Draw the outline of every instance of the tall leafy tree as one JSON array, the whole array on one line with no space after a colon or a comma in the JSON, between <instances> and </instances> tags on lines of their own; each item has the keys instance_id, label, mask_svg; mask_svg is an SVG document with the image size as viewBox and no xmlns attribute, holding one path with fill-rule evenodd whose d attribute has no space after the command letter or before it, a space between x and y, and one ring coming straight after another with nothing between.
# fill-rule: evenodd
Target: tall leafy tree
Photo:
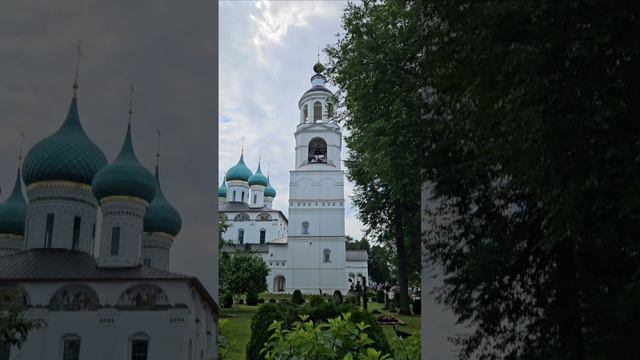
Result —
<instances>
[{"instance_id":1,"label":"tall leafy tree","mask_svg":"<svg viewBox=\"0 0 640 360\"><path fill-rule=\"evenodd\" d=\"M349 151L346 163L349 179L355 183L354 202L359 211L359 216L373 237L393 240L392 244L397 252L397 275L400 294L400 312L410 314L408 296L409 264L419 265L419 260L409 261L409 256L419 259L419 245L407 252L407 243L418 245L419 232L409 228L418 226L421 175L419 163L421 158L420 151L425 145L422 136L420 114L422 102L420 90L424 85L424 79L419 62L423 46L418 35L420 30L419 20L420 16L419 3L412 1L392 1L384 3L368 0L356 4L350 3L345 10L342 23L344 33L335 44L325 49L330 58L329 69L330 78L340 89L336 95L341 108L335 116L344 124L347 131L346 141ZM407 235L416 237L413 242L407 240Z\"/></svg>"},{"instance_id":2,"label":"tall leafy tree","mask_svg":"<svg viewBox=\"0 0 640 360\"><path fill-rule=\"evenodd\" d=\"M220 271L220 287L223 292L228 292L234 295L238 295L245 294L249 292L258 293L266 291L268 287L266 280L270 270L262 258L248 250L240 250L232 253L223 252L220 257L219 267Z\"/></svg>"},{"instance_id":3,"label":"tall leafy tree","mask_svg":"<svg viewBox=\"0 0 640 360\"><path fill-rule=\"evenodd\" d=\"M543 0L531 1L429 0L425 13L427 45L426 66L429 111L422 114L428 129L423 135L429 149L422 164L432 192L428 212L430 227L426 240L430 258L445 272L441 299L457 313L459 321L472 325L471 334L459 338L462 358L497 359L634 359L636 326L640 316L640 249L638 221L640 217L640 123L637 116L640 103L640 38L635 35L640 29L640 7L637 2L600 0L592 1Z\"/></svg>"}]
</instances>

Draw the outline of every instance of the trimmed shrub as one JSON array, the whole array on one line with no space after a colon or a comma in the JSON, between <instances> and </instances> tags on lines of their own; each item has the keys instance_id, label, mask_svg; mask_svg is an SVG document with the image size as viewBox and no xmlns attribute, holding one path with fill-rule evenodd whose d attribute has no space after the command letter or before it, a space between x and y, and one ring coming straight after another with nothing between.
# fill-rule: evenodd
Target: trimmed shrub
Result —
<instances>
[{"instance_id":1,"label":"trimmed shrub","mask_svg":"<svg viewBox=\"0 0 640 360\"><path fill-rule=\"evenodd\" d=\"M274 321L284 321L286 317L284 313L281 305L271 304L265 304L260 306L257 312L253 317L251 323L251 336L246 348L246 360L253 360L264 359L264 355L259 352L261 350L273 332L268 330L269 325Z\"/></svg>"},{"instance_id":2,"label":"trimmed shrub","mask_svg":"<svg viewBox=\"0 0 640 360\"><path fill-rule=\"evenodd\" d=\"M231 293L227 292L225 292L222 297L222 304L223 308L231 308L233 304L233 296Z\"/></svg>"},{"instance_id":3,"label":"trimmed shrub","mask_svg":"<svg viewBox=\"0 0 640 360\"><path fill-rule=\"evenodd\" d=\"M246 304L252 306L256 306L258 303L258 294L252 291L250 292L248 292L246 298Z\"/></svg>"},{"instance_id":4,"label":"trimmed shrub","mask_svg":"<svg viewBox=\"0 0 640 360\"><path fill-rule=\"evenodd\" d=\"M263 298L259 298L258 301L259 304L261 304L265 303L265 299Z\"/></svg>"},{"instance_id":5,"label":"trimmed shrub","mask_svg":"<svg viewBox=\"0 0 640 360\"><path fill-rule=\"evenodd\" d=\"M413 314L418 315L422 314L421 313L421 300L419 299L414 299L412 305L412 310Z\"/></svg>"},{"instance_id":6,"label":"trimmed shrub","mask_svg":"<svg viewBox=\"0 0 640 360\"><path fill-rule=\"evenodd\" d=\"M309 300L309 305L313 307L317 307L327 302L320 296L318 295L313 295Z\"/></svg>"},{"instance_id":7,"label":"trimmed shrub","mask_svg":"<svg viewBox=\"0 0 640 360\"><path fill-rule=\"evenodd\" d=\"M343 297L340 291L341 290L335 290L333 296L333 304L337 306L342 304L343 302Z\"/></svg>"},{"instance_id":8,"label":"trimmed shrub","mask_svg":"<svg viewBox=\"0 0 640 360\"><path fill-rule=\"evenodd\" d=\"M272 304L275 304L276 303L276 299L274 298L270 298L268 302Z\"/></svg>"},{"instance_id":9,"label":"trimmed shrub","mask_svg":"<svg viewBox=\"0 0 640 360\"><path fill-rule=\"evenodd\" d=\"M305 301L300 290L296 289L293 293L292 298L293 299L291 299L294 304L300 305L305 303Z\"/></svg>"}]
</instances>

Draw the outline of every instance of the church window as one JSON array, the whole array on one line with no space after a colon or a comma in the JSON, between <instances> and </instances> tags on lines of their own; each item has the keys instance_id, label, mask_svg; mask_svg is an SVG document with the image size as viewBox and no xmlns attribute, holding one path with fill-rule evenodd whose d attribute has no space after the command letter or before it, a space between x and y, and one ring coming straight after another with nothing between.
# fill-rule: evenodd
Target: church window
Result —
<instances>
[{"instance_id":1,"label":"church window","mask_svg":"<svg viewBox=\"0 0 640 360\"><path fill-rule=\"evenodd\" d=\"M318 101L314 103L314 122L317 122L322 120L322 106L321 102Z\"/></svg>"},{"instance_id":2,"label":"church window","mask_svg":"<svg viewBox=\"0 0 640 360\"><path fill-rule=\"evenodd\" d=\"M95 239L96 229L96 225L97 224L93 223L92 228L92 239Z\"/></svg>"},{"instance_id":3,"label":"church window","mask_svg":"<svg viewBox=\"0 0 640 360\"><path fill-rule=\"evenodd\" d=\"M256 220L259 221L268 221L272 220L271 216L267 213L261 213L257 216Z\"/></svg>"},{"instance_id":4,"label":"church window","mask_svg":"<svg viewBox=\"0 0 640 360\"><path fill-rule=\"evenodd\" d=\"M120 232L120 227L113 227L112 229L111 244L110 255L113 256L117 256L119 253Z\"/></svg>"},{"instance_id":5,"label":"church window","mask_svg":"<svg viewBox=\"0 0 640 360\"><path fill-rule=\"evenodd\" d=\"M243 244L244 238L244 229L239 229L238 232L238 240L239 244Z\"/></svg>"},{"instance_id":6,"label":"church window","mask_svg":"<svg viewBox=\"0 0 640 360\"><path fill-rule=\"evenodd\" d=\"M302 223L302 234L309 234L309 223L305 221L305 222Z\"/></svg>"},{"instance_id":7,"label":"church window","mask_svg":"<svg viewBox=\"0 0 640 360\"><path fill-rule=\"evenodd\" d=\"M76 335L65 335L62 340L62 360L79 360L81 341L80 337Z\"/></svg>"},{"instance_id":8,"label":"church window","mask_svg":"<svg viewBox=\"0 0 640 360\"><path fill-rule=\"evenodd\" d=\"M130 338L131 352L131 360L147 360L148 358L149 338L146 334L142 333L137 333Z\"/></svg>"},{"instance_id":9,"label":"church window","mask_svg":"<svg viewBox=\"0 0 640 360\"><path fill-rule=\"evenodd\" d=\"M241 202L244 202L244 194L245 196L244 192L241 192Z\"/></svg>"},{"instance_id":10,"label":"church window","mask_svg":"<svg viewBox=\"0 0 640 360\"><path fill-rule=\"evenodd\" d=\"M256 204L257 202L257 195L254 194L253 197L253 203Z\"/></svg>"},{"instance_id":11,"label":"church window","mask_svg":"<svg viewBox=\"0 0 640 360\"><path fill-rule=\"evenodd\" d=\"M149 258L145 258L143 261L144 266L151 267L151 259Z\"/></svg>"},{"instance_id":12,"label":"church window","mask_svg":"<svg viewBox=\"0 0 640 360\"><path fill-rule=\"evenodd\" d=\"M192 358L192 351L193 353L192 344L192 339L189 339L189 344L188 355L188 359L191 360Z\"/></svg>"},{"instance_id":13,"label":"church window","mask_svg":"<svg viewBox=\"0 0 640 360\"><path fill-rule=\"evenodd\" d=\"M324 258L324 262L330 262L330 258L331 250L329 249L325 249L323 252Z\"/></svg>"},{"instance_id":14,"label":"church window","mask_svg":"<svg viewBox=\"0 0 640 360\"><path fill-rule=\"evenodd\" d=\"M233 193L233 200L235 203L236 199L236 190L234 190Z\"/></svg>"},{"instance_id":15,"label":"church window","mask_svg":"<svg viewBox=\"0 0 640 360\"><path fill-rule=\"evenodd\" d=\"M80 229L81 221L81 217L77 216L74 217L74 222L72 240L72 249L74 250L78 250L79 246Z\"/></svg>"},{"instance_id":16,"label":"church window","mask_svg":"<svg viewBox=\"0 0 640 360\"><path fill-rule=\"evenodd\" d=\"M309 116L308 105L305 104L303 108L303 122L306 123L308 122L309 118Z\"/></svg>"},{"instance_id":17,"label":"church window","mask_svg":"<svg viewBox=\"0 0 640 360\"><path fill-rule=\"evenodd\" d=\"M250 216L246 213L242 213L235 216L234 221L250 221Z\"/></svg>"},{"instance_id":18,"label":"church window","mask_svg":"<svg viewBox=\"0 0 640 360\"><path fill-rule=\"evenodd\" d=\"M266 231L265 229L261 229L260 232L260 244L265 244L266 238Z\"/></svg>"},{"instance_id":19,"label":"church window","mask_svg":"<svg viewBox=\"0 0 640 360\"><path fill-rule=\"evenodd\" d=\"M70 285L57 290L49 301L49 310L54 311L82 311L95 310L98 308L99 302L98 298L94 291L87 286L81 285Z\"/></svg>"},{"instance_id":20,"label":"church window","mask_svg":"<svg viewBox=\"0 0 640 360\"><path fill-rule=\"evenodd\" d=\"M327 144L325 140L321 138L314 138L309 142L308 153L308 163L327 163Z\"/></svg>"},{"instance_id":21,"label":"church window","mask_svg":"<svg viewBox=\"0 0 640 360\"><path fill-rule=\"evenodd\" d=\"M169 302L168 298L164 290L157 286L148 284L138 284L140 285L135 285L129 288L120 295L117 305L121 307L129 307L141 309L150 309L159 306L168 306Z\"/></svg>"},{"instance_id":22,"label":"church window","mask_svg":"<svg viewBox=\"0 0 640 360\"><path fill-rule=\"evenodd\" d=\"M49 249L52 245L53 232L54 222L54 214L50 213L46 216L45 234L44 241L44 247Z\"/></svg>"}]
</instances>

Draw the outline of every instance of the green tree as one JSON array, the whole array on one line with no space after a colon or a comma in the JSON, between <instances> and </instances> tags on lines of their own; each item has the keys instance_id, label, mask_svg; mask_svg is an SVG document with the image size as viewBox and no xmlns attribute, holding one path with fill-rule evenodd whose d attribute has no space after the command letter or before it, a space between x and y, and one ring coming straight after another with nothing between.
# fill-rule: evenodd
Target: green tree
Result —
<instances>
[{"instance_id":1,"label":"green tree","mask_svg":"<svg viewBox=\"0 0 640 360\"><path fill-rule=\"evenodd\" d=\"M259 293L267 290L267 285L266 278L270 270L261 257L248 250L240 250L230 254L225 252L221 254L219 267L220 271L220 284L221 292L228 292L237 296L250 292Z\"/></svg>"},{"instance_id":2,"label":"green tree","mask_svg":"<svg viewBox=\"0 0 640 360\"><path fill-rule=\"evenodd\" d=\"M27 339L29 332L40 327L40 323L25 318L24 313L26 303L22 292L14 288L2 288L0 291L0 349L7 348L14 346L20 347Z\"/></svg>"},{"instance_id":3,"label":"green tree","mask_svg":"<svg viewBox=\"0 0 640 360\"><path fill-rule=\"evenodd\" d=\"M390 279L391 266L390 261L390 256L388 248L379 245L375 245L371 247L369 252L368 267L368 272L369 276L375 283L380 284L388 284Z\"/></svg>"},{"instance_id":4,"label":"green tree","mask_svg":"<svg viewBox=\"0 0 640 360\"><path fill-rule=\"evenodd\" d=\"M358 240L352 239L354 238L348 235L346 237L346 250L365 250L369 251L370 245L367 239L365 238Z\"/></svg>"},{"instance_id":5,"label":"green tree","mask_svg":"<svg viewBox=\"0 0 640 360\"><path fill-rule=\"evenodd\" d=\"M411 1L391 1L384 3L371 0L366 0L358 4L347 4L342 23L344 33L335 44L328 47L326 51L330 58L329 71L330 78L340 89L335 96L340 109L335 118L344 124L348 134L346 140L349 151L345 164L348 170L347 176L355 185L353 201L358 209L358 216L368 228L368 233L376 238L389 240L396 252L397 276L400 293L400 312L409 315L408 285L410 274L418 274L420 265L419 228L419 204L422 175L420 168L421 158L426 146L423 136L423 124L420 117L423 100L419 92L424 86L424 78L420 64L420 54L424 46L420 38L420 12L418 3Z\"/></svg>"},{"instance_id":6,"label":"green tree","mask_svg":"<svg viewBox=\"0 0 640 360\"><path fill-rule=\"evenodd\" d=\"M462 358L494 359L635 359L636 325L640 317L640 249L638 222L640 211L640 123L638 119L640 38L635 35L640 25L640 8L636 2L547 0L531 1L433 0L424 16L428 22L426 68L430 108L425 120L428 131L422 133L429 149L423 164L430 187L427 248L433 262L443 270L444 284L440 298L457 313L459 322L472 325L470 335L459 337Z\"/></svg>"}]
</instances>

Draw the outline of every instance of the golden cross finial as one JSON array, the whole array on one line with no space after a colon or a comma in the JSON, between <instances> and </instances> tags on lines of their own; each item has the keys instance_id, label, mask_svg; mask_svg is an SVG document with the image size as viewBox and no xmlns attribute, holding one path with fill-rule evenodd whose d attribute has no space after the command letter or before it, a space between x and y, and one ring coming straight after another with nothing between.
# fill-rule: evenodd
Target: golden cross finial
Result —
<instances>
[{"instance_id":1,"label":"golden cross finial","mask_svg":"<svg viewBox=\"0 0 640 360\"><path fill-rule=\"evenodd\" d=\"M157 144L156 161L156 168L159 164L160 150L160 140L161 134L160 130L157 130Z\"/></svg>"},{"instance_id":2,"label":"golden cross finial","mask_svg":"<svg viewBox=\"0 0 640 360\"><path fill-rule=\"evenodd\" d=\"M23 156L24 144L24 133L22 132L20 132L20 150L18 160L18 168L22 167L21 166Z\"/></svg>"},{"instance_id":3,"label":"golden cross finial","mask_svg":"<svg viewBox=\"0 0 640 360\"><path fill-rule=\"evenodd\" d=\"M134 88L133 84L130 84L130 92L129 111L128 110L129 117L129 124L131 124L133 112L133 102Z\"/></svg>"},{"instance_id":4,"label":"golden cross finial","mask_svg":"<svg viewBox=\"0 0 640 360\"><path fill-rule=\"evenodd\" d=\"M320 48L318 45L317 58L317 62L320 63L319 56L320 52Z\"/></svg>"},{"instance_id":5,"label":"golden cross finial","mask_svg":"<svg viewBox=\"0 0 640 360\"><path fill-rule=\"evenodd\" d=\"M259 149L258 153L258 157L259 163L260 165L261 159L261 149Z\"/></svg>"},{"instance_id":6,"label":"golden cross finial","mask_svg":"<svg viewBox=\"0 0 640 360\"><path fill-rule=\"evenodd\" d=\"M77 95L77 91L79 87L78 79L79 77L79 72L80 58L82 55L82 51L81 44L82 46L81 40L79 40L76 47L77 54L76 56L76 60L75 73L73 85L73 94L75 98Z\"/></svg>"},{"instance_id":7,"label":"golden cross finial","mask_svg":"<svg viewBox=\"0 0 640 360\"><path fill-rule=\"evenodd\" d=\"M243 154L244 148L244 144L245 138L243 135L242 139L241 148L241 154Z\"/></svg>"}]
</instances>

